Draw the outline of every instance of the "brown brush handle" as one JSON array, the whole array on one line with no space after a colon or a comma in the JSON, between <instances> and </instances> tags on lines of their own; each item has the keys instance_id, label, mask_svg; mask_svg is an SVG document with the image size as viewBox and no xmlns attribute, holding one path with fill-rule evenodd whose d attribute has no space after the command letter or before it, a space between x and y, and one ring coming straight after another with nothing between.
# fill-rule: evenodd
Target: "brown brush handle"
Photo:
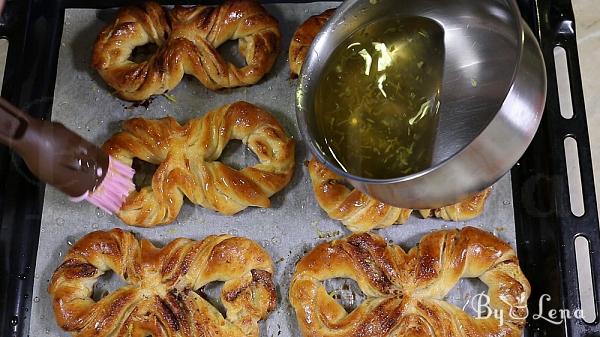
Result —
<instances>
[{"instance_id":1,"label":"brown brush handle","mask_svg":"<svg viewBox=\"0 0 600 337\"><path fill-rule=\"evenodd\" d=\"M10 146L13 140L20 138L30 118L17 108L4 99L0 97L0 141L5 144Z\"/></svg>"},{"instance_id":2,"label":"brown brush handle","mask_svg":"<svg viewBox=\"0 0 600 337\"><path fill-rule=\"evenodd\" d=\"M108 169L108 156L99 148L68 129L60 123L44 121L32 118L2 98L0 98L0 141L16 151L24 160L32 173L41 180L56 187L69 196L78 197L89 191L93 191L104 178Z\"/></svg>"}]
</instances>

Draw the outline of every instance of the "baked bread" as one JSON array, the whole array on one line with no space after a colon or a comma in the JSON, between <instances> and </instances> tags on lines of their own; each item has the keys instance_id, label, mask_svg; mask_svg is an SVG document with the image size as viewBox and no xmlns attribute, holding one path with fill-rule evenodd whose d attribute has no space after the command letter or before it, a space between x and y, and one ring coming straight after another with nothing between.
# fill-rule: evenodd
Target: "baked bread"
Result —
<instances>
[{"instance_id":1,"label":"baked bread","mask_svg":"<svg viewBox=\"0 0 600 337\"><path fill-rule=\"evenodd\" d=\"M401 224L405 222L413 210L394 207L386 204L368 196L356 189L350 189L343 183L343 179L314 158L308 162L308 169L312 184L314 194L321 208L332 218L341 221L347 228L353 232L367 232L373 229L384 228L394 224Z\"/></svg>"},{"instance_id":2,"label":"baked bread","mask_svg":"<svg viewBox=\"0 0 600 337\"><path fill-rule=\"evenodd\" d=\"M483 211L487 198L490 193L492 188L490 187L458 203L440 208L436 209L429 209L419 210L419 212L423 218L427 218L433 216L449 221L465 221L479 216Z\"/></svg>"},{"instance_id":3,"label":"baked bread","mask_svg":"<svg viewBox=\"0 0 600 337\"><path fill-rule=\"evenodd\" d=\"M53 274L48 290L53 300L53 309L59 326L76 337L215 336L259 336L258 321L264 319L276 306L276 295L272 277L273 269L272 260L264 249L251 240L226 235L210 236L203 240L176 239L161 249L157 249L150 241L136 239L133 234L117 229L107 231L98 231L86 235L71 248L64 261ZM92 297L94 285L100 276L111 270L128 284L96 301ZM227 312L226 318L202 296L202 287L214 281L225 281L219 298Z\"/></svg>"},{"instance_id":4,"label":"baked bread","mask_svg":"<svg viewBox=\"0 0 600 337\"><path fill-rule=\"evenodd\" d=\"M308 168L311 179L314 194L320 206L332 218L341 221L351 232L366 232L373 229L384 228L394 224L403 224L414 210L393 207L368 196L356 189L350 189L343 183L343 179L314 158L309 161ZM433 210L419 210L420 214L425 218L433 216L452 221L465 221L477 217L482 213L491 188L489 188L459 203Z\"/></svg>"},{"instance_id":5,"label":"baked bread","mask_svg":"<svg viewBox=\"0 0 600 337\"><path fill-rule=\"evenodd\" d=\"M311 44L326 22L334 13L336 9L335 8L329 9L320 14L312 16L299 26L293 36L289 49L288 61L292 78L297 78L300 73L303 64Z\"/></svg>"},{"instance_id":6,"label":"baked bread","mask_svg":"<svg viewBox=\"0 0 600 337\"><path fill-rule=\"evenodd\" d=\"M343 239L322 243L302 258L296 267L289 291L289 300L295 311L299 326L304 336L318 337L377 336L505 336L520 337L527 314L527 300L530 294L530 285L520 269L517 257L509 245L487 232L470 227L459 230L447 230L430 233L422 238L418 246L413 248L407 253L398 246L389 244L381 237L371 233L355 234ZM503 324L494 316L478 318L473 317L459 308L442 300L461 278L478 278L488 286L489 308L503 315ZM333 278L349 278L355 280L367 298L355 309L349 313L329 295L322 281Z\"/></svg>"},{"instance_id":7,"label":"baked bread","mask_svg":"<svg viewBox=\"0 0 600 337\"><path fill-rule=\"evenodd\" d=\"M130 166L135 158L158 165L150 185L130 193L117 215L127 224L136 226L149 227L173 222L181 210L184 194L191 202L227 215L232 215L250 206L270 207L270 197L288 184L293 174L294 166L294 144L274 117L264 110L245 102L236 102L191 120L182 126L172 117L155 120L136 118L126 121L123 125L123 131L112 136L103 146L106 153ZM240 139L258 158L259 164L237 170L217 161L230 139Z\"/></svg>"},{"instance_id":8,"label":"baked bread","mask_svg":"<svg viewBox=\"0 0 600 337\"><path fill-rule=\"evenodd\" d=\"M168 12L155 2L148 2L139 6L130 6L121 8L113 22L104 28L98 36L93 49L92 64L109 86L116 90L115 94L124 99L135 101L145 100L152 95L162 94L176 87L181 80L184 74L192 75L208 88L214 90L255 84L271 69L279 52L280 31L278 21L266 12L264 8L254 0L228 0L219 6L199 6L185 7L177 6ZM239 40L239 50L247 64L240 68L224 60L216 49L228 40ZM158 49L146 60L138 63L130 60L134 48L154 43Z\"/></svg>"}]
</instances>

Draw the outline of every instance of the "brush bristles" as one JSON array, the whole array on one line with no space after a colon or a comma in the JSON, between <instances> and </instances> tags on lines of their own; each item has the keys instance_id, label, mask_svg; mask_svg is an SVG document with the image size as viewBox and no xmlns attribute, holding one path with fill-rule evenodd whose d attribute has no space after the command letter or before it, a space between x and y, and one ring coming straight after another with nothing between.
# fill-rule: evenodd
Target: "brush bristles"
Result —
<instances>
[{"instance_id":1,"label":"brush bristles","mask_svg":"<svg viewBox=\"0 0 600 337\"><path fill-rule=\"evenodd\" d=\"M109 157L109 164L108 171L100 185L91 193L85 199L110 214L117 212L121 207L130 192L134 190L135 186L133 182L133 177L135 173L134 169L111 157Z\"/></svg>"}]
</instances>

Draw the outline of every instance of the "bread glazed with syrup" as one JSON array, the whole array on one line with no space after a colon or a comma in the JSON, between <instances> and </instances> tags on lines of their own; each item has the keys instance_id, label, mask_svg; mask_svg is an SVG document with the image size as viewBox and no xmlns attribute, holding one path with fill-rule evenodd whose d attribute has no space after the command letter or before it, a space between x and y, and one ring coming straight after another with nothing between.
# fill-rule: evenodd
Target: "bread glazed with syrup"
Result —
<instances>
[{"instance_id":1,"label":"bread glazed with syrup","mask_svg":"<svg viewBox=\"0 0 600 337\"><path fill-rule=\"evenodd\" d=\"M299 326L304 336L325 337L369 336L374 337L401 336L466 336L491 337L500 336L521 337L527 314L527 300L531 291L529 283L521 271L515 252L510 246L490 233L471 227L459 230L444 230L425 235L417 246L406 252L399 246L389 243L382 237L370 233L355 234L345 238L320 244L302 258L296 266L289 293L289 300L296 313ZM489 307L504 316L502 323L493 315L476 318L443 299L462 278L478 278L488 286ZM347 312L327 291L322 282L334 278L349 278L355 280L367 298L351 312Z\"/></svg>"},{"instance_id":2,"label":"bread glazed with syrup","mask_svg":"<svg viewBox=\"0 0 600 337\"><path fill-rule=\"evenodd\" d=\"M206 87L213 90L251 85L257 83L272 67L279 52L280 31L278 22L255 0L229 0L218 6L196 6L188 7L176 6L171 10L166 10L155 2L147 2L139 6L122 7L113 21L101 31L94 45L92 59L92 64L109 86L116 90L115 94L121 98L132 101L143 101L154 95L162 94L176 87L185 74L192 75ZM216 49L228 40L238 40L240 53L247 64L240 68L226 61ZM130 59L135 48L144 46L149 44L157 45L157 49L148 59L138 63Z\"/></svg>"},{"instance_id":3,"label":"bread glazed with syrup","mask_svg":"<svg viewBox=\"0 0 600 337\"><path fill-rule=\"evenodd\" d=\"M250 206L267 208L271 205L269 198L287 185L292 177L295 163L294 144L277 120L268 112L246 102L236 102L212 111L201 117L195 118L182 125L171 117L155 120L136 118L124 122L122 131L112 136L102 147L107 153L128 165L132 165L134 157L158 166L152 177L151 184L131 193L117 214L127 224L136 226L149 227L173 222L179 213L185 196L194 204L231 216ZM237 170L218 161L226 145L233 139L241 140L257 156L259 163L253 166Z\"/></svg>"},{"instance_id":4,"label":"bread glazed with syrup","mask_svg":"<svg viewBox=\"0 0 600 337\"><path fill-rule=\"evenodd\" d=\"M358 190L347 187L342 178L314 158L308 162L308 169L315 197L321 208L332 218L341 221L351 232L365 232L375 229L384 228L392 225L405 223L413 212L413 209L399 208L386 204L367 195ZM417 210L424 219L433 216L448 221L465 221L478 217L483 213L487 199L491 191L490 187L458 203L436 209Z\"/></svg>"},{"instance_id":5,"label":"bread glazed with syrup","mask_svg":"<svg viewBox=\"0 0 600 337\"><path fill-rule=\"evenodd\" d=\"M75 243L53 275L48 288L57 322L60 327L78 337L87 337L196 336L218 335L236 337L260 335L258 321L266 318L276 305L275 287L272 280L273 266L271 258L262 247L248 239L226 235L210 236L200 241L179 238L158 249L149 240L137 240L132 233L115 229L108 231L92 232ZM96 301L92 297L94 285L101 276L109 271L113 272L127 284ZM226 318L202 296L202 287L214 281L225 281L219 297L226 311Z\"/></svg>"}]
</instances>

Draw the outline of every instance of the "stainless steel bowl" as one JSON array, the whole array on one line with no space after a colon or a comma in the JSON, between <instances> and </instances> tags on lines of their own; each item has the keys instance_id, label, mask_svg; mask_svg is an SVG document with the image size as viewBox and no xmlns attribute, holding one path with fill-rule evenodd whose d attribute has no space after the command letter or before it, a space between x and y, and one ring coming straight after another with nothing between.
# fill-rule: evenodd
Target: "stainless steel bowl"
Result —
<instances>
[{"instance_id":1,"label":"stainless steel bowl","mask_svg":"<svg viewBox=\"0 0 600 337\"><path fill-rule=\"evenodd\" d=\"M428 0L409 1L387 0L346 0L314 41L303 67L296 98L297 116L301 132L314 155L340 176L345 177L353 186L377 199L395 206L418 209L440 207L457 202L491 185L504 175L518 160L530 143L539 125L545 103L546 91L545 68L541 52L532 32L523 21L515 2L511 0L458 0L450 1ZM407 176L391 179L368 179L346 173L328 159L317 145L314 112L315 90L326 61L335 48L359 27L390 15L403 16L422 16L436 21L444 29L445 61L440 100L439 127L435 144L433 164L430 168Z\"/></svg>"}]
</instances>

